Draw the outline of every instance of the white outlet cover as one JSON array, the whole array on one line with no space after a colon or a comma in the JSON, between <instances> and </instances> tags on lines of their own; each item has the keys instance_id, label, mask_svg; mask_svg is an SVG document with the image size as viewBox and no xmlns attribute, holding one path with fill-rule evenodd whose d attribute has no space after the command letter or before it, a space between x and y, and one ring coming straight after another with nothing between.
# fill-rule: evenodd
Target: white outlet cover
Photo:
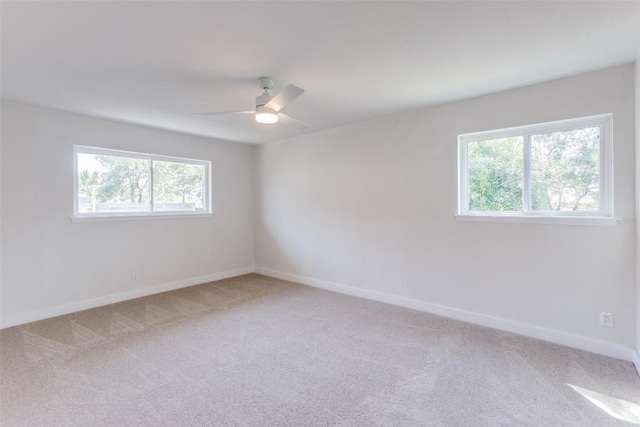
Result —
<instances>
[{"instance_id":1,"label":"white outlet cover","mask_svg":"<svg viewBox=\"0 0 640 427\"><path fill-rule=\"evenodd\" d=\"M600 315L600 326L608 327L612 328L613 326L613 316L611 313L603 312Z\"/></svg>"}]
</instances>

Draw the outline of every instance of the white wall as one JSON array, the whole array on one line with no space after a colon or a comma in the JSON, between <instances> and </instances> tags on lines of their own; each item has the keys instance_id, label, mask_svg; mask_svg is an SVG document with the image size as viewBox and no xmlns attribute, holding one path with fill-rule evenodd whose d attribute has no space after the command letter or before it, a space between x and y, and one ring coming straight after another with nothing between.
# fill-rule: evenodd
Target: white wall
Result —
<instances>
[{"instance_id":1,"label":"white wall","mask_svg":"<svg viewBox=\"0 0 640 427\"><path fill-rule=\"evenodd\" d=\"M2 290L1 311L3 327L11 325L158 291L253 270L253 150L251 146L196 137L89 117L7 101L2 101L2 110L1 272ZM210 218L71 223L69 218L73 209L73 144L78 144L209 160L212 164L213 200L215 215ZM133 283L130 276L134 270L140 273L140 281Z\"/></svg>"},{"instance_id":2,"label":"white wall","mask_svg":"<svg viewBox=\"0 0 640 427\"><path fill-rule=\"evenodd\" d=\"M635 274L634 139L634 68L631 64L472 99L383 118L260 146L256 154L256 263L261 272L378 299L390 301L519 332L630 360L636 339ZM615 156L615 215L621 219L617 227L461 222L455 221L457 173L457 134L614 112ZM600 311L614 312L615 329L602 328L597 323Z\"/></svg>"},{"instance_id":3,"label":"white wall","mask_svg":"<svg viewBox=\"0 0 640 427\"><path fill-rule=\"evenodd\" d=\"M640 372L640 227L637 222L640 218L640 43L638 49L638 59L635 64L635 97L636 131L636 205L636 348L634 361L639 374Z\"/></svg>"}]
</instances>

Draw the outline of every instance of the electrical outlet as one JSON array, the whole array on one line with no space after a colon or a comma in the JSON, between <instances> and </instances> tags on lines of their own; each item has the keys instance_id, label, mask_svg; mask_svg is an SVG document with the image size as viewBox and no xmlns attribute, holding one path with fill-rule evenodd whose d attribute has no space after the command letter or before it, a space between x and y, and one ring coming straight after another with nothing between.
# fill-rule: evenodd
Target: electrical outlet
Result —
<instances>
[{"instance_id":1,"label":"electrical outlet","mask_svg":"<svg viewBox=\"0 0 640 427\"><path fill-rule=\"evenodd\" d=\"M139 276L138 272L132 272L131 274L131 278L132 282L138 282L139 280Z\"/></svg>"},{"instance_id":2,"label":"electrical outlet","mask_svg":"<svg viewBox=\"0 0 640 427\"><path fill-rule=\"evenodd\" d=\"M613 326L613 314L605 312L600 313L600 326L612 328Z\"/></svg>"}]
</instances>

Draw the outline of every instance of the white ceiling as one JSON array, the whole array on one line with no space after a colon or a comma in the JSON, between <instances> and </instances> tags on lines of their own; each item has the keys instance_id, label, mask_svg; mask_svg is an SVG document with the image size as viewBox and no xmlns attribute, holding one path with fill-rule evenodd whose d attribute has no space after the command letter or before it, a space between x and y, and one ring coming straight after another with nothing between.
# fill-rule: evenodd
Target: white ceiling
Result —
<instances>
[{"instance_id":1,"label":"white ceiling","mask_svg":"<svg viewBox=\"0 0 640 427\"><path fill-rule=\"evenodd\" d=\"M261 143L298 135L301 130L283 125L257 125L251 116L197 116L193 112L253 109L254 98L261 93L255 79L264 75L277 77L280 89L290 82L307 91L282 111L311 124L308 133L402 111L525 85L636 60L640 38L640 2L398 2L15 2L1 1L1 94L4 98L188 133L250 143Z\"/></svg>"}]
</instances>

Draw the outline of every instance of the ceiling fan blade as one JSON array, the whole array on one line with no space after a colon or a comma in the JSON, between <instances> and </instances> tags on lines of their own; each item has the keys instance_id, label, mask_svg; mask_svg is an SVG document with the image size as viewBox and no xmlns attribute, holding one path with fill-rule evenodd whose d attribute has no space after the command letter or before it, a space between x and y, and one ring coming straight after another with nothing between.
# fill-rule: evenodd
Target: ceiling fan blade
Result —
<instances>
[{"instance_id":1,"label":"ceiling fan blade","mask_svg":"<svg viewBox=\"0 0 640 427\"><path fill-rule=\"evenodd\" d=\"M275 110L277 112L279 111L296 98L302 94L304 90L294 85L290 84L288 86L276 95L268 102L265 105L265 107Z\"/></svg>"},{"instance_id":2,"label":"ceiling fan blade","mask_svg":"<svg viewBox=\"0 0 640 427\"><path fill-rule=\"evenodd\" d=\"M244 111L238 111L218 112L198 112L192 114L205 115L219 115L240 114L255 114L255 110L246 110Z\"/></svg>"},{"instance_id":3,"label":"ceiling fan blade","mask_svg":"<svg viewBox=\"0 0 640 427\"><path fill-rule=\"evenodd\" d=\"M295 126L299 128L309 128L309 125L299 120L287 115L283 113L278 113L279 119L280 122L284 124L291 125Z\"/></svg>"}]
</instances>

